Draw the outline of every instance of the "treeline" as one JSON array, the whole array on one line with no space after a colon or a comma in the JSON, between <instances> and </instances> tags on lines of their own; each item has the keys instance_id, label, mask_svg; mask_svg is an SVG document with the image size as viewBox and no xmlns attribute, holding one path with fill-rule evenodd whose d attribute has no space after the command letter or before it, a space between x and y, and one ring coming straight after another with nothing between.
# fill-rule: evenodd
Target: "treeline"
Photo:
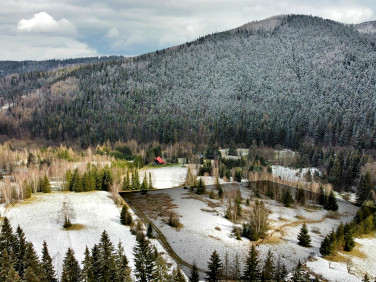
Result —
<instances>
[{"instance_id":1,"label":"treeline","mask_svg":"<svg viewBox=\"0 0 376 282\"><path fill-rule=\"evenodd\" d=\"M111 241L106 231L103 231L99 242L90 249L87 246L84 255L84 260L79 264L72 249L68 248L63 262L61 278L60 280L52 264L52 259L49 253L46 242L43 243L42 256L43 257L39 258L31 242L26 241L25 234L19 226L14 234L9 221L5 216L1 229L0 238L0 280L6 282L16 282L25 281L32 282L36 281L47 282L77 282L81 281L90 282L100 281L129 282L133 281L131 274L131 270L128 264L128 259L124 252L123 244L120 241L116 248ZM171 271L167 263L162 256L146 237L141 230L137 235L137 243L133 250L135 265L134 275L137 281L147 282L148 281L169 281L184 282L186 281L179 267L176 268Z\"/></svg>"},{"instance_id":2,"label":"treeline","mask_svg":"<svg viewBox=\"0 0 376 282\"><path fill-rule=\"evenodd\" d=\"M308 143L303 143L298 150L299 154L299 157L295 164L296 166L303 167L311 166L321 168L323 173L322 181L331 183L335 191L349 191L350 187L353 186L354 182L359 176L361 168L366 162L370 160L370 157L365 154L358 149L350 149L338 150L336 151L331 147L325 150L322 147L313 145Z\"/></svg>"},{"instance_id":3,"label":"treeline","mask_svg":"<svg viewBox=\"0 0 376 282\"><path fill-rule=\"evenodd\" d=\"M336 198L333 191L327 191L321 184L319 188L319 193L304 189L303 187L299 186L293 188L282 184L276 183L269 181L260 181L255 183L249 182L248 187L253 190L256 197L266 196L267 197L280 202L284 204L285 207L289 207L295 205L305 205L307 202L309 200L315 203L322 205L324 209L332 211L337 211L338 209L337 199Z\"/></svg>"},{"instance_id":4,"label":"treeline","mask_svg":"<svg viewBox=\"0 0 376 282\"><path fill-rule=\"evenodd\" d=\"M73 191L78 192L98 190L108 191L113 183L113 178L111 170L109 166L107 165L102 168L97 169L97 166L88 164L87 169L82 175L77 168L73 171L68 169L65 176L65 180L64 189L68 191Z\"/></svg>"},{"instance_id":5,"label":"treeline","mask_svg":"<svg viewBox=\"0 0 376 282\"><path fill-rule=\"evenodd\" d=\"M354 238L361 235L370 233L376 230L376 219L374 210L366 206L362 206L357 212L352 222L344 224L342 223L338 226L337 230L332 230L324 239L321 244L320 248L320 252L324 257L327 256L334 255L339 251L345 251L349 252L353 249L355 245Z\"/></svg>"},{"instance_id":6,"label":"treeline","mask_svg":"<svg viewBox=\"0 0 376 282\"><path fill-rule=\"evenodd\" d=\"M153 187L151 174L149 171L149 180L146 173L147 172L145 172L142 183L141 181L140 183L139 175L139 171L136 169L128 169L126 173L126 175L123 179L122 186L121 186L123 191L135 190L139 190L143 191L155 189Z\"/></svg>"}]
</instances>

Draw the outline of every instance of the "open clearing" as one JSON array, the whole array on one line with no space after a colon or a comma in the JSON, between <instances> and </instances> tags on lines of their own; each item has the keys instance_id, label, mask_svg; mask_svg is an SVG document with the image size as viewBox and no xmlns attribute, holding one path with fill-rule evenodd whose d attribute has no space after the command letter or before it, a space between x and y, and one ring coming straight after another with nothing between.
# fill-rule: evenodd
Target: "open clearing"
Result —
<instances>
[{"instance_id":1,"label":"open clearing","mask_svg":"<svg viewBox=\"0 0 376 282\"><path fill-rule=\"evenodd\" d=\"M241 224L236 225L224 217L227 204L226 198L213 200L208 197L189 193L188 189L177 188L161 191L150 191L145 197L138 193L125 193L126 200L132 205L139 207L160 230L178 256L188 263L195 261L200 268L206 269L209 258L214 250L218 252L223 261L227 252L230 261L234 261L237 253L241 262L244 262L251 243L248 239L236 240L232 233L233 228ZM263 241L257 242L261 257L265 259L268 249L272 250L276 256L281 258L289 269L295 268L299 260L305 262L310 256L318 255L320 245L324 236L339 225L340 221L347 222L351 221L357 209L350 204L339 202L339 211L333 214L325 210L310 206L294 208L287 208L277 201L264 199L266 206L271 212L269 216L271 229L270 236ZM298 246L297 237L302 223L307 223L312 240L312 248L306 248ZM253 194L244 183L223 185L225 193L231 193L240 188L244 200ZM178 229L170 227L166 222L170 211L176 212L179 216L182 227ZM243 202L242 207L245 212L248 208Z\"/></svg>"},{"instance_id":2,"label":"open clearing","mask_svg":"<svg viewBox=\"0 0 376 282\"><path fill-rule=\"evenodd\" d=\"M188 169L189 168L181 166L169 166L165 167L161 166L150 167L140 170L139 175L142 180L146 171L147 177L149 177L149 173L151 174L153 185L153 187L158 189L169 188L180 186L184 184Z\"/></svg>"}]
</instances>

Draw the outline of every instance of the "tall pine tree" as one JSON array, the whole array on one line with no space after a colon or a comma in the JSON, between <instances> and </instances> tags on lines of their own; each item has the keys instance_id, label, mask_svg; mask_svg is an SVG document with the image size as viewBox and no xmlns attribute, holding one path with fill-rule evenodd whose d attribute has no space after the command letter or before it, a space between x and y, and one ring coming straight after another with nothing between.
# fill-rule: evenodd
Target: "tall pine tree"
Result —
<instances>
[{"instance_id":1,"label":"tall pine tree","mask_svg":"<svg viewBox=\"0 0 376 282\"><path fill-rule=\"evenodd\" d=\"M208 263L208 271L206 271L207 276L206 279L210 282L214 282L220 280L222 275L222 270L223 266L218 254L215 250L212 254Z\"/></svg>"},{"instance_id":2,"label":"tall pine tree","mask_svg":"<svg viewBox=\"0 0 376 282\"><path fill-rule=\"evenodd\" d=\"M68 248L66 255L63 262L63 269L61 282L79 282L80 280L80 276L81 270L79 264L74 255L74 251L70 248Z\"/></svg>"},{"instance_id":3,"label":"tall pine tree","mask_svg":"<svg viewBox=\"0 0 376 282\"><path fill-rule=\"evenodd\" d=\"M155 273L155 254L152 248L149 240L147 240L144 234L140 233L138 237L137 244L133 249L135 265L135 275L138 281L145 282L149 281L154 279Z\"/></svg>"},{"instance_id":4,"label":"tall pine tree","mask_svg":"<svg viewBox=\"0 0 376 282\"><path fill-rule=\"evenodd\" d=\"M311 245L311 239L309 234L308 233L308 229L305 223L302 226L298 235L298 244L301 246L306 247L310 247Z\"/></svg>"},{"instance_id":5,"label":"tall pine tree","mask_svg":"<svg viewBox=\"0 0 376 282\"><path fill-rule=\"evenodd\" d=\"M245 269L243 275L243 280L248 281L255 281L259 280L261 276L260 263L259 259L258 258L258 252L255 247L252 243L252 246L249 251L248 254L246 261Z\"/></svg>"},{"instance_id":6,"label":"tall pine tree","mask_svg":"<svg viewBox=\"0 0 376 282\"><path fill-rule=\"evenodd\" d=\"M57 282L56 275L55 271L52 264L52 260L49 254L47 244L44 240L43 244L42 255L41 268L42 276L43 276L50 282Z\"/></svg>"}]
</instances>

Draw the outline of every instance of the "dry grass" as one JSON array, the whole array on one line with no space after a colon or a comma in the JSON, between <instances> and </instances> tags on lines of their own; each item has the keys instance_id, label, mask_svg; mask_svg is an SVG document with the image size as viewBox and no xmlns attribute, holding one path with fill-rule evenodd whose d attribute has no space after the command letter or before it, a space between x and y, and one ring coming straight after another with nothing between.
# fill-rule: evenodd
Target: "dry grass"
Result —
<instances>
[{"instance_id":1,"label":"dry grass","mask_svg":"<svg viewBox=\"0 0 376 282\"><path fill-rule=\"evenodd\" d=\"M268 237L263 240L263 244L279 244L283 242L281 238L280 237L272 236L270 237Z\"/></svg>"},{"instance_id":2,"label":"dry grass","mask_svg":"<svg viewBox=\"0 0 376 282\"><path fill-rule=\"evenodd\" d=\"M217 237L210 235L209 236L209 237L219 241L221 241L221 239Z\"/></svg>"},{"instance_id":3,"label":"dry grass","mask_svg":"<svg viewBox=\"0 0 376 282\"><path fill-rule=\"evenodd\" d=\"M340 253L337 253L337 254L329 256L326 256L325 259L329 261L335 262L339 262L346 263L348 259Z\"/></svg>"},{"instance_id":4,"label":"dry grass","mask_svg":"<svg viewBox=\"0 0 376 282\"><path fill-rule=\"evenodd\" d=\"M221 228L217 226L216 228L215 226L215 230L220 231L221 231Z\"/></svg>"},{"instance_id":5,"label":"dry grass","mask_svg":"<svg viewBox=\"0 0 376 282\"><path fill-rule=\"evenodd\" d=\"M326 218L333 219L337 220L341 218L341 215L337 212L329 211L326 216Z\"/></svg>"},{"instance_id":6,"label":"dry grass","mask_svg":"<svg viewBox=\"0 0 376 282\"><path fill-rule=\"evenodd\" d=\"M347 252L343 251L344 254L346 254L350 256L357 257L361 259L365 259L368 257L359 249L363 246L361 244L357 243L355 243L355 246L351 252Z\"/></svg>"},{"instance_id":7,"label":"dry grass","mask_svg":"<svg viewBox=\"0 0 376 282\"><path fill-rule=\"evenodd\" d=\"M77 231L81 230L85 228L85 226L81 224L71 224L73 225L68 228L64 228L64 230L69 231Z\"/></svg>"},{"instance_id":8,"label":"dry grass","mask_svg":"<svg viewBox=\"0 0 376 282\"><path fill-rule=\"evenodd\" d=\"M156 219L159 217L168 218L173 210L177 208L177 205L173 204L173 200L168 194L162 193L156 194L149 194L145 195L133 194L129 197L129 201L131 205L135 205L146 214L149 218Z\"/></svg>"},{"instance_id":9,"label":"dry grass","mask_svg":"<svg viewBox=\"0 0 376 282\"><path fill-rule=\"evenodd\" d=\"M294 217L298 219L298 220L302 220L302 221L307 219L303 216L298 215Z\"/></svg>"}]
</instances>

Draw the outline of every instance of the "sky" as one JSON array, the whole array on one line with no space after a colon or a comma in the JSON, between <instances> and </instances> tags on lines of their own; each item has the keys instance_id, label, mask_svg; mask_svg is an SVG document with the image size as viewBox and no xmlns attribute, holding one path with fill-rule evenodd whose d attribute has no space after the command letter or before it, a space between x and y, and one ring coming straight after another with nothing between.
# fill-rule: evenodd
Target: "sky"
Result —
<instances>
[{"instance_id":1,"label":"sky","mask_svg":"<svg viewBox=\"0 0 376 282\"><path fill-rule=\"evenodd\" d=\"M56 58L70 58L109 55L116 55L133 56L161 49L194 40L201 36L234 28L249 22L264 19L275 15L286 14L304 14L322 17L345 23L359 23L376 19L376 1L371 0L213 0L51 0L0 0L0 60L40 60Z\"/></svg>"}]
</instances>

